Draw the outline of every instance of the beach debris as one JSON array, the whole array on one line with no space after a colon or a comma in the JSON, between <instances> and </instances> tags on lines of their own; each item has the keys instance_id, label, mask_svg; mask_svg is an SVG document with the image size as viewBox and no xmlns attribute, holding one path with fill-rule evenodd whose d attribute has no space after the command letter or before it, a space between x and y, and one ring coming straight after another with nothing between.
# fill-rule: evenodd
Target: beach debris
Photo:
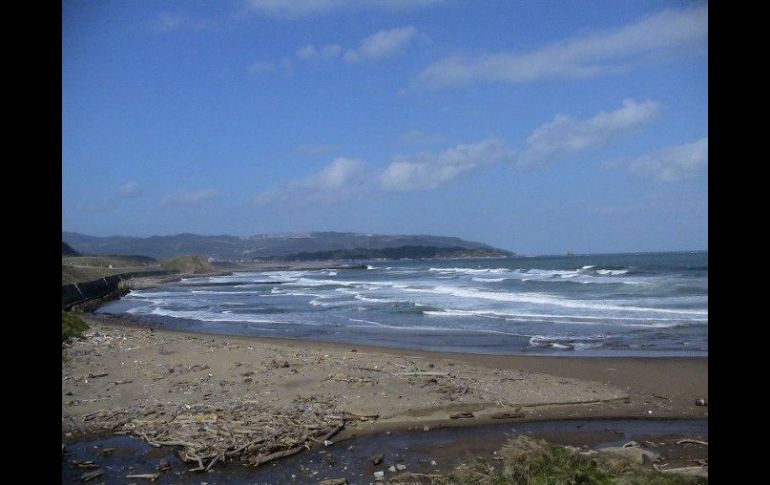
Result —
<instances>
[{"instance_id":1,"label":"beach debris","mask_svg":"<svg viewBox=\"0 0 770 485\"><path fill-rule=\"evenodd\" d=\"M293 455L311 447L332 444L331 438L344 427L345 423L353 418L344 413L328 413L334 402L315 401L280 410L255 402L232 401L213 405L205 403L191 404L170 403L157 406L151 410L139 409L101 410L83 417L83 425L92 431L109 431L137 436L153 447L169 446L177 448L177 456L184 462L195 465L190 471L206 471L221 463L232 461L240 461L256 467L274 460ZM171 468L160 464L159 469L163 471Z\"/></svg>"},{"instance_id":2,"label":"beach debris","mask_svg":"<svg viewBox=\"0 0 770 485\"><path fill-rule=\"evenodd\" d=\"M503 412L498 412L491 415L490 416L491 419L515 419L524 417L526 415L521 412L501 411Z\"/></svg>"},{"instance_id":3,"label":"beach debris","mask_svg":"<svg viewBox=\"0 0 770 485\"><path fill-rule=\"evenodd\" d=\"M450 415L450 419L460 419L473 418L474 416L475 415L471 412L466 411L464 412L460 412L454 413Z\"/></svg>"},{"instance_id":4,"label":"beach debris","mask_svg":"<svg viewBox=\"0 0 770 485\"><path fill-rule=\"evenodd\" d=\"M164 472L170 470L171 470L172 466L171 465L168 461L162 459L159 463L158 468L159 470Z\"/></svg>"},{"instance_id":5,"label":"beach debris","mask_svg":"<svg viewBox=\"0 0 770 485\"><path fill-rule=\"evenodd\" d=\"M96 452L100 455L103 456L108 456L115 452L118 449L116 448L113 447L109 448L104 448Z\"/></svg>"},{"instance_id":6,"label":"beach debris","mask_svg":"<svg viewBox=\"0 0 770 485\"><path fill-rule=\"evenodd\" d=\"M681 439L676 442L678 444L688 444L686 443L692 444L696 444L701 445L708 446L708 442L699 440L691 439Z\"/></svg>"},{"instance_id":7,"label":"beach debris","mask_svg":"<svg viewBox=\"0 0 770 485\"><path fill-rule=\"evenodd\" d=\"M127 478L146 479L152 482L156 480L160 477L160 473L149 473L147 474L134 474L126 475L126 479Z\"/></svg>"},{"instance_id":8,"label":"beach debris","mask_svg":"<svg viewBox=\"0 0 770 485\"><path fill-rule=\"evenodd\" d=\"M105 372L105 373L92 374L88 374L88 378L91 379L103 377L108 376L109 374Z\"/></svg>"},{"instance_id":9,"label":"beach debris","mask_svg":"<svg viewBox=\"0 0 770 485\"><path fill-rule=\"evenodd\" d=\"M384 456L381 452L371 456L370 459L373 465L378 465L382 463L384 458Z\"/></svg>"},{"instance_id":10,"label":"beach debris","mask_svg":"<svg viewBox=\"0 0 770 485\"><path fill-rule=\"evenodd\" d=\"M681 467L675 468L663 469L657 470L663 473L672 474L677 474L681 475L698 477L703 478L708 478L708 469L704 467L698 466L691 466L689 467Z\"/></svg>"},{"instance_id":11,"label":"beach debris","mask_svg":"<svg viewBox=\"0 0 770 485\"><path fill-rule=\"evenodd\" d=\"M389 472L390 470L390 472L394 473L396 472L396 468L395 465L391 465L388 469Z\"/></svg>"},{"instance_id":12,"label":"beach debris","mask_svg":"<svg viewBox=\"0 0 770 485\"><path fill-rule=\"evenodd\" d=\"M405 470L408 467L405 465L400 463L395 465L396 470L401 471Z\"/></svg>"},{"instance_id":13,"label":"beach debris","mask_svg":"<svg viewBox=\"0 0 770 485\"><path fill-rule=\"evenodd\" d=\"M639 444L635 442L630 442L620 447L607 447L597 449L598 453L607 453L623 457L637 464L644 464L645 460L651 461L655 461L659 459L661 455L659 453L641 448Z\"/></svg>"},{"instance_id":14,"label":"beach debris","mask_svg":"<svg viewBox=\"0 0 770 485\"><path fill-rule=\"evenodd\" d=\"M403 376L422 376L443 377L447 377L450 375L444 372L400 372L393 375L398 377Z\"/></svg>"},{"instance_id":15,"label":"beach debris","mask_svg":"<svg viewBox=\"0 0 770 485\"><path fill-rule=\"evenodd\" d=\"M102 475L103 475L103 470L99 469L94 471L83 473L81 476L81 481L87 482Z\"/></svg>"},{"instance_id":16,"label":"beach debris","mask_svg":"<svg viewBox=\"0 0 770 485\"><path fill-rule=\"evenodd\" d=\"M322 481L317 484L319 485L348 485L348 482L346 478L338 478L336 479L330 479L322 480Z\"/></svg>"},{"instance_id":17,"label":"beach debris","mask_svg":"<svg viewBox=\"0 0 770 485\"><path fill-rule=\"evenodd\" d=\"M706 400L702 398L698 398L700 399L696 399L695 402L696 406L706 406L708 405Z\"/></svg>"},{"instance_id":18,"label":"beach debris","mask_svg":"<svg viewBox=\"0 0 770 485\"><path fill-rule=\"evenodd\" d=\"M374 474L373 474L376 481L380 481L384 480L385 472L383 471L375 471Z\"/></svg>"},{"instance_id":19,"label":"beach debris","mask_svg":"<svg viewBox=\"0 0 770 485\"><path fill-rule=\"evenodd\" d=\"M441 483L442 478L446 478L438 474L426 474L418 473L404 472L389 479L389 483L398 484L422 484Z\"/></svg>"}]
</instances>

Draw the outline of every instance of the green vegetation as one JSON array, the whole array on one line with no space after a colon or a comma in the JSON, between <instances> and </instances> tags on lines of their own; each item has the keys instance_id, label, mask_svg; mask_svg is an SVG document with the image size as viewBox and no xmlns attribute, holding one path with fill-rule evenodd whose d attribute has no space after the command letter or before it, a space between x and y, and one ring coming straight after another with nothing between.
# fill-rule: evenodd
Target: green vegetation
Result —
<instances>
[{"instance_id":1,"label":"green vegetation","mask_svg":"<svg viewBox=\"0 0 770 485\"><path fill-rule=\"evenodd\" d=\"M446 477L439 479L437 483L448 485L469 485L473 484L496 485L521 484L538 485L583 484L641 484L668 485L707 483L706 480L661 473L621 459L599 458L582 455L567 448L553 445L525 436L520 436L509 442L498 454L503 460L491 466L480 458L473 465L462 469Z\"/></svg>"},{"instance_id":2,"label":"green vegetation","mask_svg":"<svg viewBox=\"0 0 770 485\"><path fill-rule=\"evenodd\" d=\"M131 255L123 256L66 256L62 255L62 285L90 281L117 274L132 272L160 270L156 260L148 257Z\"/></svg>"},{"instance_id":3,"label":"green vegetation","mask_svg":"<svg viewBox=\"0 0 770 485\"><path fill-rule=\"evenodd\" d=\"M165 269L186 274L208 274L213 273L217 270L202 256L181 256L165 261L161 262L161 266Z\"/></svg>"},{"instance_id":4,"label":"green vegetation","mask_svg":"<svg viewBox=\"0 0 770 485\"><path fill-rule=\"evenodd\" d=\"M62 343L71 338L78 338L82 337L83 332L87 330L89 327L83 320L73 314L62 311Z\"/></svg>"}]
</instances>

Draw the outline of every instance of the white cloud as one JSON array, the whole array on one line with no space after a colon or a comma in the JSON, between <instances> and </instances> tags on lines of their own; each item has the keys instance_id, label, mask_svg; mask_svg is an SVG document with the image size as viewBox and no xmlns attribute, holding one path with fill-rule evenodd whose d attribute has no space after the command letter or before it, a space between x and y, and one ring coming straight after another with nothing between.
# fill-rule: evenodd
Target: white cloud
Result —
<instances>
[{"instance_id":1,"label":"white cloud","mask_svg":"<svg viewBox=\"0 0 770 485\"><path fill-rule=\"evenodd\" d=\"M362 40L360 46L355 49L349 49L345 52L344 59L350 62L354 62L364 59L377 59L391 56L403 50L411 43L416 40L419 34L416 28L412 26L391 29L389 30L382 30Z\"/></svg>"},{"instance_id":2,"label":"white cloud","mask_svg":"<svg viewBox=\"0 0 770 485\"><path fill-rule=\"evenodd\" d=\"M411 191L433 189L453 179L462 174L476 170L484 166L513 159L513 151L501 140L494 138L490 138L474 144L461 144L436 154L426 152L416 155L396 158L379 176L380 182L383 188L388 191Z\"/></svg>"},{"instance_id":3,"label":"white cloud","mask_svg":"<svg viewBox=\"0 0 770 485\"><path fill-rule=\"evenodd\" d=\"M259 61L255 61L251 66L249 70L253 74L258 74L271 72L275 71L276 67L274 63L270 62Z\"/></svg>"},{"instance_id":4,"label":"white cloud","mask_svg":"<svg viewBox=\"0 0 770 485\"><path fill-rule=\"evenodd\" d=\"M204 202L220 196L219 192L212 189L202 189L200 190L180 190L166 197L162 201L163 205L192 205Z\"/></svg>"},{"instance_id":5,"label":"white cloud","mask_svg":"<svg viewBox=\"0 0 770 485\"><path fill-rule=\"evenodd\" d=\"M517 162L520 167L527 167L554 161L586 150L599 147L622 135L637 129L651 121L658 113L660 109L659 105L653 101L637 102L632 99L625 99L620 109L610 112L601 112L589 119L581 121L573 120L565 115L556 115L553 121L545 124L534 130L527 140L528 147Z\"/></svg>"},{"instance_id":6,"label":"white cloud","mask_svg":"<svg viewBox=\"0 0 770 485\"><path fill-rule=\"evenodd\" d=\"M335 44L327 44L318 48L310 43L309 45L297 50L295 54L299 58L304 60L325 59L331 59L339 57L342 53L342 46Z\"/></svg>"},{"instance_id":7,"label":"white cloud","mask_svg":"<svg viewBox=\"0 0 770 485\"><path fill-rule=\"evenodd\" d=\"M119 188L119 195L127 198L140 196L142 192L141 188L137 182L128 182L124 184Z\"/></svg>"},{"instance_id":8,"label":"white cloud","mask_svg":"<svg viewBox=\"0 0 770 485\"><path fill-rule=\"evenodd\" d=\"M254 200L255 204L262 205L278 202L330 202L347 198L360 192L366 182L365 176L366 164L362 160L339 157L321 170L300 180L292 182L282 187L275 188L261 193Z\"/></svg>"},{"instance_id":9,"label":"white cloud","mask_svg":"<svg viewBox=\"0 0 770 485\"><path fill-rule=\"evenodd\" d=\"M640 176L651 177L661 181L669 182L692 177L696 175L708 165L708 137L704 137L693 142L666 148L653 155L643 156L629 162L628 167L631 172Z\"/></svg>"},{"instance_id":10,"label":"white cloud","mask_svg":"<svg viewBox=\"0 0 770 485\"><path fill-rule=\"evenodd\" d=\"M432 144L441 142L446 138L441 134L424 132L420 130L411 130L401 135L400 140L402 143L409 144Z\"/></svg>"},{"instance_id":11,"label":"white cloud","mask_svg":"<svg viewBox=\"0 0 770 485\"><path fill-rule=\"evenodd\" d=\"M619 71L641 61L678 55L706 54L708 42L708 5L682 9L667 9L657 14L615 30L598 33L569 41L550 45L528 53L496 53L473 58L449 57L430 65L418 76L418 80L425 85L437 87L462 85L478 81L490 81L516 83L550 79L586 78Z\"/></svg>"},{"instance_id":12,"label":"white cloud","mask_svg":"<svg viewBox=\"0 0 770 485\"><path fill-rule=\"evenodd\" d=\"M298 18L314 15L327 14L335 10L359 8L373 8L389 10L403 10L441 3L445 0L247 0L247 4L252 10L281 17Z\"/></svg>"}]
</instances>

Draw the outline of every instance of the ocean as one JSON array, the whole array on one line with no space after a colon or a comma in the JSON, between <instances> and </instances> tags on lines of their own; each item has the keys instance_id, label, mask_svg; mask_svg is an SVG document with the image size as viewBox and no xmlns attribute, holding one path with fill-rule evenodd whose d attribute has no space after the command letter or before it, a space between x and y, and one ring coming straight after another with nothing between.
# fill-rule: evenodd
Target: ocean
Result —
<instances>
[{"instance_id":1,"label":"ocean","mask_svg":"<svg viewBox=\"0 0 770 485\"><path fill-rule=\"evenodd\" d=\"M133 315L149 325L197 332L293 338L431 350L494 354L536 354L586 356L708 356L708 252L702 252L659 253L523 257L496 259L369 261L367 270L327 270L238 273L228 276L189 278L169 286L129 292L124 298L101 307L99 313Z\"/></svg>"}]
</instances>

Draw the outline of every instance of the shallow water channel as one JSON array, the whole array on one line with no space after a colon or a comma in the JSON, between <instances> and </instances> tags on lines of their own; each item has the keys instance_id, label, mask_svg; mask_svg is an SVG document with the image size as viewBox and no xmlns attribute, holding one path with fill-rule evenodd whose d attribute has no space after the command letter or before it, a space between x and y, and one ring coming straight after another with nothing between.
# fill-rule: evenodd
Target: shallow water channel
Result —
<instances>
[{"instance_id":1,"label":"shallow water channel","mask_svg":"<svg viewBox=\"0 0 770 485\"><path fill-rule=\"evenodd\" d=\"M209 472L189 472L190 465L182 463L171 448L153 448L137 438L118 436L70 442L62 461L62 483L82 483L81 474L94 470L78 468L72 461L93 461L104 474L86 483L92 484L105 483L151 483L144 479L128 479L125 475L155 473L162 458L173 467L160 475L155 484L189 483L213 485L219 484L315 484L324 479L345 477L351 485L374 483L374 471L383 470L387 478L401 472L393 473L387 470L391 465L404 464L407 471L418 473L443 473L452 471L458 464L470 462L473 456L491 458L509 438L524 434L544 439L555 444L587 445L591 447L620 445L639 437L664 436L708 436L708 421L704 419L688 420L587 420L514 423L426 430L397 431L341 441L327 447L306 452L255 469L237 465L217 466ZM369 458L377 453L385 455L382 464L374 466ZM99 452L105 448L118 448L105 457Z\"/></svg>"}]
</instances>

